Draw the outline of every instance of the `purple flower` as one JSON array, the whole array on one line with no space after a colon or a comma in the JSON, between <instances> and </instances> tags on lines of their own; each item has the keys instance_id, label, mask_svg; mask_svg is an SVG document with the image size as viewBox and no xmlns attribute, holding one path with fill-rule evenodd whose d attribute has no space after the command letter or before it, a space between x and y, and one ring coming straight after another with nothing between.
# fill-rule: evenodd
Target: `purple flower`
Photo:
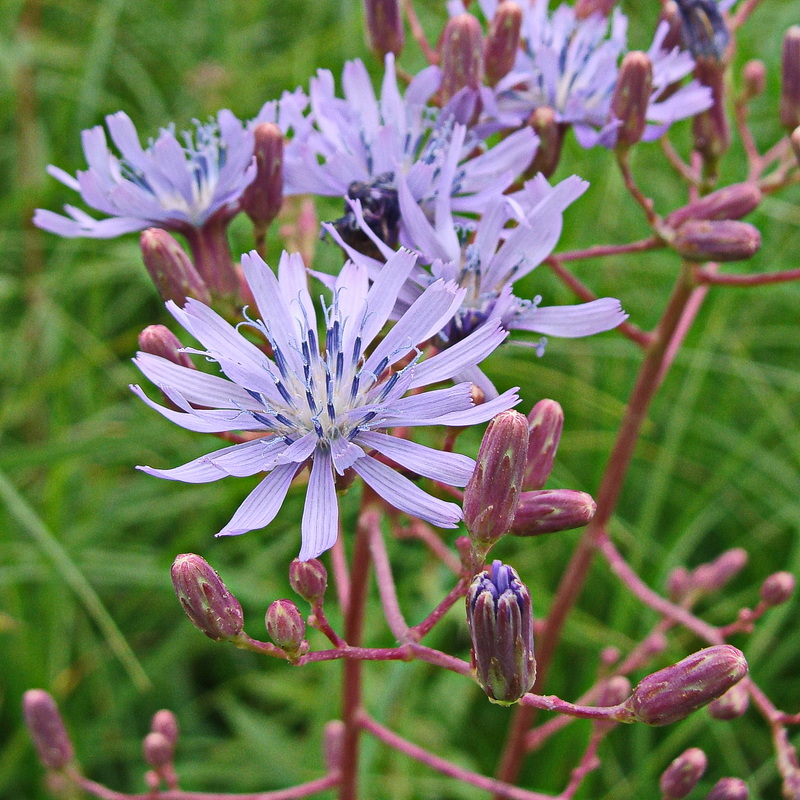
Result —
<instances>
[{"instance_id":1,"label":"purple flower","mask_svg":"<svg viewBox=\"0 0 800 800\"><path fill-rule=\"evenodd\" d=\"M551 14L548 10L548 0L533 0L523 4L522 43L515 66L494 88L498 113L517 115L517 124L523 124L535 109L545 106L553 109L559 122L573 126L578 142L586 148L600 144L612 148L616 143L616 131L620 123L611 113L611 102L618 75L618 64L626 49L627 18L616 8L609 19L597 13L579 20L571 6L561 5ZM650 141L662 135L672 122L694 115L711 106L710 90L693 81L662 100L665 90L691 72L695 63L690 54L676 49L668 51L661 48L668 26L662 22L648 54L653 64L653 88L647 112L648 127L641 139ZM497 0L480 0L481 8L488 19L492 18L498 6ZM451 4L451 14L463 7L457 2Z\"/></svg>"},{"instance_id":2,"label":"purple flower","mask_svg":"<svg viewBox=\"0 0 800 800\"><path fill-rule=\"evenodd\" d=\"M132 121L123 111L105 117L109 133L121 156L117 157L109 149L103 127L96 126L82 132L83 149L89 168L73 177L55 166L47 168L51 175L79 193L86 204L111 217L100 221L72 205L65 206L68 217L41 208L35 212L34 223L39 227L65 237L110 238L151 227L187 233L203 226L215 215L231 218L238 210L238 198L255 177L256 167L253 155L253 134L229 110L221 110L214 121L204 124L197 123L194 134L185 131L180 142L172 127L162 129L157 139L143 149Z\"/></svg>"},{"instance_id":3,"label":"purple flower","mask_svg":"<svg viewBox=\"0 0 800 800\"><path fill-rule=\"evenodd\" d=\"M627 318L617 299L605 298L577 305L541 307L539 295L531 300L518 298L512 292L513 283L528 274L551 253L561 233L564 210L587 189L588 184L574 175L553 187L540 175L526 183L523 189L492 204L472 231L456 222L449 199L443 192L437 196L433 222L416 205L402 177L399 182L399 205L407 226L409 246L418 251L428 267L416 266L399 295L393 315L400 316L428 285L437 280L453 281L464 290L461 305L438 333L438 344L449 348L483 325L499 325L506 330L524 330L542 334L571 338L586 336L615 328ZM328 225L329 232L354 260L364 265L375 280L389 266L355 251ZM474 381L488 396L496 396L496 390L475 363L458 376L462 379ZM369 232L358 203L353 202L354 211L364 231L388 261L393 252ZM542 339L535 345L540 356L546 340ZM447 181L449 176L444 168L440 180Z\"/></svg>"},{"instance_id":4,"label":"purple flower","mask_svg":"<svg viewBox=\"0 0 800 800\"><path fill-rule=\"evenodd\" d=\"M302 522L302 561L317 556L334 544L339 526L334 476L351 468L390 505L441 527L455 527L462 515L460 507L434 497L372 455L373 451L414 472L449 484L464 486L473 471L475 461L463 455L442 452L381 431L395 426L466 425L485 421L518 401L515 389L479 406L473 406L470 382L408 396L409 391L449 379L486 357L507 336L499 325L485 326L450 349L424 360L417 346L445 327L462 302L464 290L442 280L431 283L382 339L377 339L416 260L412 253L400 250L370 288L366 268L348 261L335 282L332 303L324 309L324 348L318 343L316 314L306 284L306 271L299 255L282 255L277 278L255 252L242 257L243 269L262 318L245 322L270 341L272 359L204 304L190 299L183 310L168 302L169 311L206 349L190 350L218 363L226 378L200 372L143 352L136 355L136 364L180 410L163 407L148 399L137 385L132 390L164 416L187 429L206 432L259 431L264 436L219 450L174 469L141 468L158 477L194 483L210 482L229 475L244 476L268 472L218 535L232 535L267 526L276 516L294 477L310 461L311 467Z\"/></svg>"}]
</instances>

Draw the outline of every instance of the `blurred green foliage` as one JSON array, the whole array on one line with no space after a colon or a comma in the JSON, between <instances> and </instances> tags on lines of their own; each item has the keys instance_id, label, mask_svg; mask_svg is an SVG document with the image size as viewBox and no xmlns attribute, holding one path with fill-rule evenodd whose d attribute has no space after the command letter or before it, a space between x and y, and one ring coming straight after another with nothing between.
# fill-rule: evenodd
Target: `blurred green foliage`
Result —
<instances>
[{"instance_id":1,"label":"blurred green foliage","mask_svg":"<svg viewBox=\"0 0 800 800\"><path fill-rule=\"evenodd\" d=\"M79 131L124 108L144 137L173 120L179 129L226 106L245 119L282 91L303 84L321 66L339 74L345 59L366 55L357 0L267 2L179 0L8 0L0 5L0 244L0 747L0 797L40 799L46 796L31 744L20 724L19 701L26 688L47 687L58 700L87 774L121 791L144 791L140 744L151 714L163 706L176 710L183 728L177 766L185 788L232 791L267 790L318 777L322 768L321 729L336 714L340 664L297 669L211 642L189 625L174 597L168 567L178 552L199 552L216 567L244 605L249 632L259 638L268 602L290 594L286 571L299 546L300 490L294 493L270 529L219 542L212 537L255 481L224 481L200 487L155 480L132 469L135 464L173 466L209 450L209 441L160 420L126 388L140 377L130 362L142 326L169 320L141 265L135 235L111 241L61 240L30 227L34 207L58 209L72 194L44 173L49 162L73 172L83 167ZM743 606L756 603L759 581L777 568L800 572L799 286L713 290L652 409L612 529L619 546L651 585L661 588L673 566L698 564L735 545L747 548L751 562L723 596L702 608L710 620L725 623ZM557 399L567 412L564 439L551 485L595 491L641 357L634 345L614 333L583 341L552 340L540 361L526 348L506 347L486 368L501 387L521 384L525 410L543 395ZM779 794L767 728L753 713L731 724L701 714L662 731L636 726L615 731L602 747L603 765L577 796L594 800L653 797L659 771L687 745L700 745L710 755L706 791L723 774L746 777L755 799ZM376 664L367 666L366 704L380 721L462 765L492 774L509 716L466 680L423 664ZM656 621L597 563L567 631L547 689L571 699L592 683L601 646L631 647ZM609 153L581 151L570 138L558 177L577 172L593 186L568 212L560 249L625 241L647 235L641 213L626 196ZM650 255L582 262L575 270L599 295L619 296L635 323L649 328L659 316L678 266L675 257ZM770 612L752 637L740 637L755 676L780 706L797 711L797 602ZM753 104L753 132L763 150L780 135L776 113L781 32L796 20L795 4L766 0L744 32L735 65L760 55L768 64L768 92ZM362 765L365 798L474 798L482 796L366 739ZM579 532L499 544L496 555L511 562L530 586L538 614L545 611ZM750 263L732 267L754 272L796 267L800 196L794 189L766 200L753 219L763 233L764 248ZM416 542L393 542L391 553L404 609L411 622L420 620L449 587L451 579ZM576 722L527 762L524 786L560 792L588 735L588 724ZM636 152L633 168L661 212L685 202L684 190L653 144ZM425 643L465 656L469 637L458 605ZM631 44L646 49L660 4L622 2L632 17ZM543 294L549 303L574 301L543 267L525 280L521 296ZM392 644L373 597L365 640L376 646ZM433 39L445 16L443 1L427 0L418 9ZM724 162L726 180L741 180L745 173L742 150L735 146ZM689 635L677 634L664 662L699 646ZM352 529L357 501L357 488L343 499L344 518ZM411 43L400 62L412 72L423 62ZM246 226L236 226L236 247L252 247ZM465 434L459 445L474 453L480 431ZM674 137L686 153L687 125Z\"/></svg>"}]
</instances>

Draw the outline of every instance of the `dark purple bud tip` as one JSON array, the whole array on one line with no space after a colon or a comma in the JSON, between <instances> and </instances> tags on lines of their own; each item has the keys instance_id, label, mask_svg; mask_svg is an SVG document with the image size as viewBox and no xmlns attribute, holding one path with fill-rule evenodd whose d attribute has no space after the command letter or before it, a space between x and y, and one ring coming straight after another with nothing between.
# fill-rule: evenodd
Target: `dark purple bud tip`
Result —
<instances>
[{"instance_id":1,"label":"dark purple bud tip","mask_svg":"<svg viewBox=\"0 0 800 800\"><path fill-rule=\"evenodd\" d=\"M749 694L746 687L740 683L732 687L720 697L709 704L708 709L710 715L716 719L723 720L731 720L742 716L747 710L749 706Z\"/></svg>"},{"instance_id":2,"label":"dark purple bud tip","mask_svg":"<svg viewBox=\"0 0 800 800\"><path fill-rule=\"evenodd\" d=\"M271 123L261 123L254 128L254 152L257 168L256 176L251 184L246 188L241 197L241 207L255 224L264 227L273 221L280 211L283 201L283 157L284 137L279 127Z\"/></svg>"},{"instance_id":3,"label":"dark purple bud tip","mask_svg":"<svg viewBox=\"0 0 800 800\"><path fill-rule=\"evenodd\" d=\"M304 647L305 623L297 607L292 600L282 599L273 602L268 608L265 619L267 631L273 642L290 654L297 654Z\"/></svg>"},{"instance_id":4,"label":"dark purple bud tip","mask_svg":"<svg viewBox=\"0 0 800 800\"><path fill-rule=\"evenodd\" d=\"M730 777L726 777L717 782L706 797L706 800L746 800L750 797L749 790L745 782L738 778Z\"/></svg>"},{"instance_id":5,"label":"dark purple bud tip","mask_svg":"<svg viewBox=\"0 0 800 800\"><path fill-rule=\"evenodd\" d=\"M171 710L163 709L155 713L151 721L151 731L160 734L165 737L168 741L174 745L177 741L179 733L179 728L177 719L175 715Z\"/></svg>"},{"instance_id":6,"label":"dark purple bud tip","mask_svg":"<svg viewBox=\"0 0 800 800\"><path fill-rule=\"evenodd\" d=\"M689 220L738 220L750 213L758 206L762 198L762 193L758 186L755 182L744 182L725 187L709 194L673 212L667 217L666 222L670 227L676 229Z\"/></svg>"},{"instance_id":7,"label":"dark purple bud tip","mask_svg":"<svg viewBox=\"0 0 800 800\"><path fill-rule=\"evenodd\" d=\"M490 568L474 577L467 594L467 616L472 643L472 666L476 679L491 700L503 704L513 704L532 688L536 674L536 664L534 656L533 623L530 594L514 569L495 560Z\"/></svg>"},{"instance_id":8,"label":"dark purple bud tip","mask_svg":"<svg viewBox=\"0 0 800 800\"><path fill-rule=\"evenodd\" d=\"M490 29L484 44L484 61L487 83L493 86L513 68L520 44L520 33L523 16L523 11L519 4L513 0L503 0L498 6L491 21Z\"/></svg>"},{"instance_id":9,"label":"dark purple bud tip","mask_svg":"<svg viewBox=\"0 0 800 800\"><path fill-rule=\"evenodd\" d=\"M400 0L364 0L365 20L365 30L368 46L372 53L382 61L387 53L399 54L402 50L404 45L404 31L401 4Z\"/></svg>"},{"instance_id":10,"label":"dark purple bud tip","mask_svg":"<svg viewBox=\"0 0 800 800\"><path fill-rule=\"evenodd\" d=\"M613 95L611 107L614 117L621 122L618 132L618 146L628 147L637 143L641 138L646 125L646 116L652 90L653 72L651 60L646 53L638 51L627 53L622 62Z\"/></svg>"},{"instance_id":11,"label":"dark purple bud tip","mask_svg":"<svg viewBox=\"0 0 800 800\"><path fill-rule=\"evenodd\" d=\"M761 247L761 237L758 229L747 223L727 220L723 221L709 221L689 220L676 231L672 244L673 248L686 259L692 261L736 261L751 258Z\"/></svg>"},{"instance_id":12,"label":"dark purple bud tip","mask_svg":"<svg viewBox=\"0 0 800 800\"><path fill-rule=\"evenodd\" d=\"M140 236L140 245L144 263L153 282L164 300L172 300L180 306L184 305L189 296L205 303L211 302L208 289L189 257L178 242L167 231L157 228L150 228L143 231Z\"/></svg>"},{"instance_id":13,"label":"dark purple bud tip","mask_svg":"<svg viewBox=\"0 0 800 800\"><path fill-rule=\"evenodd\" d=\"M172 762L174 751L174 745L163 734L156 732L151 732L144 737L143 744L143 756L147 764L157 770L166 766Z\"/></svg>"},{"instance_id":14,"label":"dark purple bud tip","mask_svg":"<svg viewBox=\"0 0 800 800\"><path fill-rule=\"evenodd\" d=\"M477 19L470 14L464 13L452 17L445 26L440 43L440 63L442 74L440 89L442 103L449 101L457 92L466 87L477 89L483 81L483 44L481 26Z\"/></svg>"},{"instance_id":15,"label":"dark purple bud tip","mask_svg":"<svg viewBox=\"0 0 800 800\"><path fill-rule=\"evenodd\" d=\"M23 714L25 723L32 738L39 758L43 765L50 769L62 769L73 760L74 751L53 697L44 690L34 689L26 692L23 697Z\"/></svg>"},{"instance_id":16,"label":"dark purple bud tip","mask_svg":"<svg viewBox=\"0 0 800 800\"><path fill-rule=\"evenodd\" d=\"M523 487L526 491L542 489L550 475L563 429L564 415L560 404L553 400L545 399L538 402L528 415L528 444L526 469Z\"/></svg>"},{"instance_id":17,"label":"dark purple bud tip","mask_svg":"<svg viewBox=\"0 0 800 800\"><path fill-rule=\"evenodd\" d=\"M677 663L645 677L636 687L631 697L625 705L636 720L655 726L666 725L680 720L719 697L746 676L748 669L746 659L741 651L730 645L717 645L698 651Z\"/></svg>"},{"instance_id":18,"label":"dark purple bud tip","mask_svg":"<svg viewBox=\"0 0 800 800\"><path fill-rule=\"evenodd\" d=\"M289 581L292 589L300 596L312 605L320 603L324 596L327 585L327 570L319 559L310 559L306 562L295 559L290 563L289 574Z\"/></svg>"},{"instance_id":19,"label":"dark purple bud tip","mask_svg":"<svg viewBox=\"0 0 800 800\"><path fill-rule=\"evenodd\" d=\"M465 522L473 542L480 546L491 544L508 532L513 522L525 474L528 449L528 421L521 413L511 410L500 413L490 421L480 446L475 470L465 489L463 506Z\"/></svg>"},{"instance_id":20,"label":"dark purple bud tip","mask_svg":"<svg viewBox=\"0 0 800 800\"><path fill-rule=\"evenodd\" d=\"M703 775L707 767L707 758L704 752L697 748L689 748L676 758L662 774L660 780L660 784L663 800L681 800L689 795Z\"/></svg>"},{"instance_id":21,"label":"dark purple bud tip","mask_svg":"<svg viewBox=\"0 0 800 800\"><path fill-rule=\"evenodd\" d=\"M789 132L800 126L800 26L792 26L785 35L783 43L782 60L782 78L780 104L780 121Z\"/></svg>"},{"instance_id":22,"label":"dark purple bud tip","mask_svg":"<svg viewBox=\"0 0 800 800\"><path fill-rule=\"evenodd\" d=\"M191 622L208 637L217 641L231 640L237 637L243 630L243 613L238 600L231 594L214 569L200 556L193 554L181 554L175 560L171 569L172 579L176 594Z\"/></svg>"},{"instance_id":23,"label":"dark purple bud tip","mask_svg":"<svg viewBox=\"0 0 800 800\"><path fill-rule=\"evenodd\" d=\"M181 351L182 345L178 338L167 328L162 325L150 325L139 334L138 343L141 351L164 358L178 365L190 368L195 368L187 353Z\"/></svg>"},{"instance_id":24,"label":"dark purple bud tip","mask_svg":"<svg viewBox=\"0 0 800 800\"><path fill-rule=\"evenodd\" d=\"M795 577L789 572L781 571L773 574L767 577L761 586L760 595L763 602L769 606L775 606L780 605L788 601L794 592L796 583Z\"/></svg>"},{"instance_id":25,"label":"dark purple bud tip","mask_svg":"<svg viewBox=\"0 0 800 800\"><path fill-rule=\"evenodd\" d=\"M510 534L517 536L533 536L546 533L569 530L587 525L593 517L596 510L596 504L592 497L585 492L563 489L525 492L521 493Z\"/></svg>"}]
</instances>

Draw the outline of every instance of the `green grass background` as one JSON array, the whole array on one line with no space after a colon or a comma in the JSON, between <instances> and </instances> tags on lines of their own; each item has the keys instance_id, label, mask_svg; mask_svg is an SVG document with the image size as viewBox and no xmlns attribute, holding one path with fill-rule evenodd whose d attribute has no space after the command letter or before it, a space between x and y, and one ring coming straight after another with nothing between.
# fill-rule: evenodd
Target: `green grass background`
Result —
<instances>
[{"instance_id":1,"label":"green grass background","mask_svg":"<svg viewBox=\"0 0 800 800\"><path fill-rule=\"evenodd\" d=\"M249 633L263 636L262 614L273 599L290 596L286 569L298 550L302 490L292 492L279 519L266 530L219 542L212 536L255 483L244 479L194 486L156 480L132 469L135 464L174 466L217 446L160 418L129 393L137 334L147 323L170 322L141 264L135 235L106 242L59 239L31 228L30 213L39 206L56 210L74 197L44 172L49 162L73 172L84 166L78 131L124 109L145 138L173 119L179 130L227 106L244 119L324 66L338 75L345 59L365 55L360 4L352 0L244 1L6 0L0 4L0 576L0 798L35 800L48 796L18 709L24 690L44 686L57 697L86 773L120 791L144 791L140 744L152 713L164 706L177 711L182 728L177 767L187 790L255 791L283 787L321 775L321 726L337 714L339 664L298 669L213 643L190 626L174 597L168 569L176 553L198 552L212 562L244 605ZM799 287L713 290L648 417L612 530L618 545L650 584L661 588L674 565L702 563L730 546L746 547L751 562L725 594L702 607L709 620L723 624L756 600L760 580L778 568L800 572ZM506 347L486 365L500 386L521 385L525 412L540 397L553 397L565 407L567 425L551 485L595 491L641 357L634 345L613 332L586 340L552 341L541 361L527 349ZM636 726L615 730L602 746L603 765L577 796L594 800L655 797L658 774L685 746L705 747L711 763L698 798L723 774L747 777L754 799L779 796L766 724L753 713L728 724L699 713L683 724L657 730ZM368 665L365 703L378 720L464 766L492 774L509 715L466 680L421 664ZM656 620L597 564L555 661L549 690L571 699L592 683L600 647L633 645ZM580 151L569 139L557 178L577 172L593 186L567 213L561 249L646 236L642 215L625 194L609 153ZM650 327L658 317L678 267L678 259L662 254L583 262L575 270L599 294L619 297L638 325ZM736 639L749 658L753 675L786 710L799 710L797 602L770 612L753 635ZM800 18L800 3L766 0L744 33L735 64L760 55L768 65L768 93L752 105L755 137L764 149L780 134L776 115L781 33ZM365 738L363 765L364 797L398 800L483 797ZM800 195L795 188L765 201L754 217L765 243L756 259L730 269L756 272L797 267ZM546 611L578 531L530 541L501 542L496 555L515 565L530 587L538 615ZM450 586L450 578L417 543L395 542L390 545L403 606L411 622L420 620ZM590 728L576 722L527 762L523 785L555 793L564 786ZM634 154L634 169L662 213L684 201L682 188L650 144ZM460 605L431 636L429 644L465 656L469 646ZM631 45L647 48L659 3L622 3L632 16ZM574 300L543 268L525 280L520 292L563 303ZM366 640L376 646L392 644L373 596ZM431 39L444 19L443 3L428 0L419 9ZM677 659L700 645L689 634L677 634L663 660ZM723 166L728 181L745 175L741 149L734 145ZM342 500L346 531L353 526L357 491ZM412 71L423 64L413 44L400 62ZM235 248L252 247L246 225L235 226ZM479 430L461 440L465 451L475 451ZM686 125L675 136L686 152ZM330 247L320 257L330 265L336 260Z\"/></svg>"}]
</instances>

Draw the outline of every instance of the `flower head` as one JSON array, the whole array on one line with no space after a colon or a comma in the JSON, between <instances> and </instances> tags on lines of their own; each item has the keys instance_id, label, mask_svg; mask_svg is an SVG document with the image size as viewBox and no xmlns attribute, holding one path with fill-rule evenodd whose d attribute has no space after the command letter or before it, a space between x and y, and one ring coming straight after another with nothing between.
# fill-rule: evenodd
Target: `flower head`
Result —
<instances>
[{"instance_id":1,"label":"flower head","mask_svg":"<svg viewBox=\"0 0 800 800\"><path fill-rule=\"evenodd\" d=\"M65 206L68 217L41 208L35 212L34 223L39 227L65 237L111 238L121 234L153 227L183 232L202 227L215 214L231 216L238 211L238 199L257 174L253 153L253 134L229 110L221 110L215 120L203 125L197 122L195 133L185 132L180 141L171 127L162 129L157 139L145 149L141 145L133 123L123 111L106 117L107 128L122 157L115 156L109 148L103 128L98 126L82 131L83 149L89 168L73 177L55 166L47 168L51 175L79 193L86 204L108 215L108 219L98 220L72 205Z\"/></svg>"},{"instance_id":2,"label":"flower head","mask_svg":"<svg viewBox=\"0 0 800 800\"><path fill-rule=\"evenodd\" d=\"M299 255L282 255L277 278L255 252L242 257L243 269L261 316L246 322L271 344L271 358L204 304L190 299L182 310L168 302L171 313L206 349L194 351L217 363L228 379L187 368L147 353L138 353L135 363L166 395L179 411L155 404L136 386L133 391L165 417L190 430L210 432L235 431L259 432L259 437L228 447L167 471L143 467L151 475L198 484L233 475L267 474L218 535L235 535L270 524L278 512L295 475L310 462L311 468L302 523L301 560L313 558L334 544L339 520L333 476L351 468L393 507L442 527L454 527L462 516L460 507L429 495L372 452L421 475L463 487L474 469L472 458L440 451L382 432L395 426L466 425L484 421L517 402L515 389L479 406L473 406L470 382L408 396L409 391L452 378L487 356L506 337L499 325L485 326L456 346L425 360L417 346L441 330L459 307L465 291L443 280L432 282L381 340L377 340L417 259L410 252L399 251L370 288L366 268L348 261L335 281L333 299L324 312L324 334L318 339L317 316L306 285L306 271Z\"/></svg>"}]
</instances>

